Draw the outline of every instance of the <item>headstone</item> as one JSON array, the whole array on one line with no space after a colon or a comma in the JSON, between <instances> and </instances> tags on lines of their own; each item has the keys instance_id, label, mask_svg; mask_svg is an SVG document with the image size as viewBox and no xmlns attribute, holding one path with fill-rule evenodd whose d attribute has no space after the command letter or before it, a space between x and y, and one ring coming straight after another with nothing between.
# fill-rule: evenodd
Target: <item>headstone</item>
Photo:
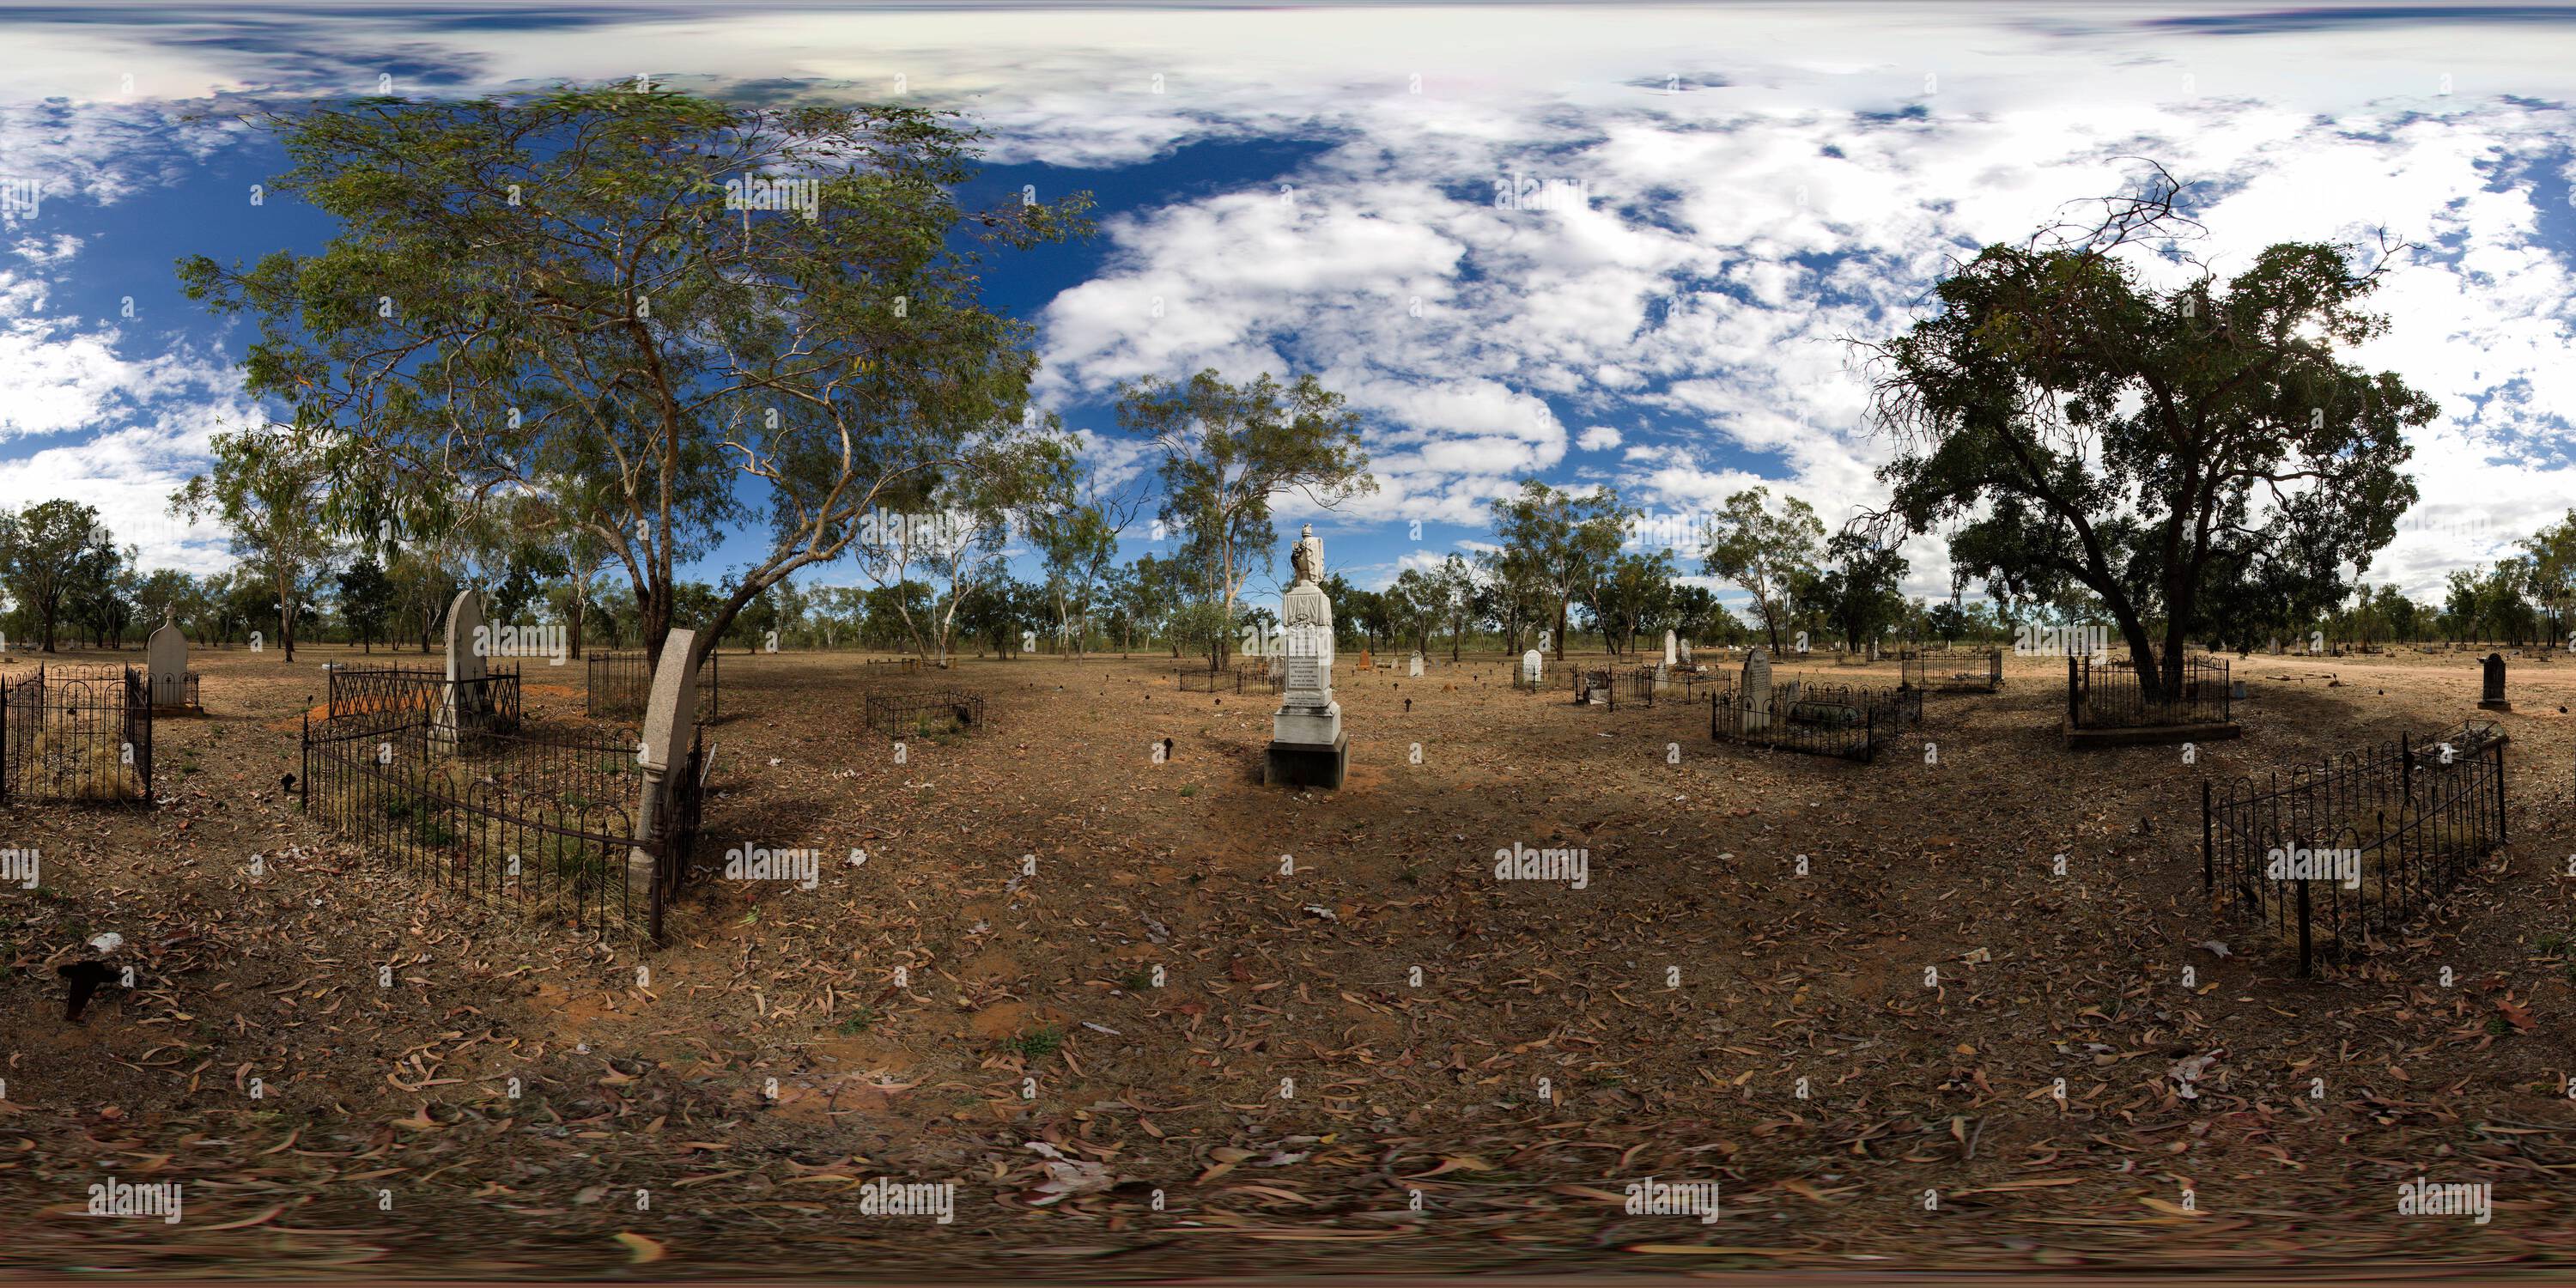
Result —
<instances>
[{"instance_id":1,"label":"headstone","mask_svg":"<svg viewBox=\"0 0 2576 1288\"><path fill-rule=\"evenodd\" d=\"M675 628L668 632L660 661L654 670L638 751L642 781L636 806L634 836L639 840L653 836L663 810L673 807L678 776L686 774L695 736L697 681L695 669L684 665L694 643L695 631ZM627 874L630 908L652 909L659 906L653 894L656 861L650 852L639 846L630 849Z\"/></svg>"},{"instance_id":2,"label":"headstone","mask_svg":"<svg viewBox=\"0 0 2576 1288\"><path fill-rule=\"evenodd\" d=\"M1772 706L1771 663L1763 647L1756 645L1748 654L1742 668L1739 687L1740 732L1748 734L1766 733L1770 729Z\"/></svg>"},{"instance_id":3,"label":"headstone","mask_svg":"<svg viewBox=\"0 0 2576 1288\"><path fill-rule=\"evenodd\" d=\"M1686 640L1680 642L1678 646L1678 661L1685 666L1693 665L1691 647Z\"/></svg>"},{"instance_id":4,"label":"headstone","mask_svg":"<svg viewBox=\"0 0 2576 1288\"><path fill-rule=\"evenodd\" d=\"M445 646L446 681L433 723L437 733L451 740L461 729L479 726L491 708L488 686L488 660L479 644L488 638L480 593L470 588L458 592L447 614Z\"/></svg>"},{"instance_id":5,"label":"headstone","mask_svg":"<svg viewBox=\"0 0 2576 1288\"><path fill-rule=\"evenodd\" d=\"M1370 650L1364 647L1355 669L1364 671L1374 669Z\"/></svg>"},{"instance_id":6,"label":"headstone","mask_svg":"<svg viewBox=\"0 0 2576 1288\"><path fill-rule=\"evenodd\" d=\"M1286 670L1282 705L1273 717L1273 737L1265 759L1264 781L1271 784L1339 789L1345 781L1348 756L1347 739L1341 727L1341 711L1332 694L1333 629L1330 603L1319 583L1323 574L1322 543L1306 525L1291 553L1297 581L1283 593L1281 619L1284 628Z\"/></svg>"},{"instance_id":7,"label":"headstone","mask_svg":"<svg viewBox=\"0 0 2576 1288\"><path fill-rule=\"evenodd\" d=\"M1664 637L1664 656L1663 665L1668 668L1680 663L1681 657L1679 652L1677 634L1668 628Z\"/></svg>"},{"instance_id":8,"label":"headstone","mask_svg":"<svg viewBox=\"0 0 2576 1288\"><path fill-rule=\"evenodd\" d=\"M185 680L188 649L187 640L176 625L169 609L165 608L165 621L147 637L147 670L150 687L150 703L157 708L178 708L186 705Z\"/></svg>"},{"instance_id":9,"label":"headstone","mask_svg":"<svg viewBox=\"0 0 2576 1288\"><path fill-rule=\"evenodd\" d=\"M1539 684L1542 675L1544 662L1543 656L1536 648L1524 652L1521 664L1523 685L1534 688Z\"/></svg>"},{"instance_id":10,"label":"headstone","mask_svg":"<svg viewBox=\"0 0 2576 1288\"><path fill-rule=\"evenodd\" d=\"M1424 672L1424 660L1421 652L1417 651L1410 656L1408 667L1408 678L1420 678Z\"/></svg>"},{"instance_id":11,"label":"headstone","mask_svg":"<svg viewBox=\"0 0 2576 1288\"><path fill-rule=\"evenodd\" d=\"M2505 695L2506 666L2501 654L2491 653L2483 662L2483 690L2479 705L2482 709L2508 711L2512 709Z\"/></svg>"}]
</instances>

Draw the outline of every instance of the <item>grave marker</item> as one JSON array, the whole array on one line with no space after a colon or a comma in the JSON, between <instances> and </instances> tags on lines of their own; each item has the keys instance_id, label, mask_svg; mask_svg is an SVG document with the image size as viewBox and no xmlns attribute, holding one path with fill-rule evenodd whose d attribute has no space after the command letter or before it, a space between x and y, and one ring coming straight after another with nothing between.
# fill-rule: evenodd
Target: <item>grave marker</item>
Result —
<instances>
[{"instance_id":1,"label":"grave marker","mask_svg":"<svg viewBox=\"0 0 2576 1288\"><path fill-rule=\"evenodd\" d=\"M1408 666L1408 678L1420 678L1424 673L1424 660L1421 652L1417 651L1411 655Z\"/></svg>"},{"instance_id":2,"label":"grave marker","mask_svg":"<svg viewBox=\"0 0 2576 1288\"><path fill-rule=\"evenodd\" d=\"M1740 731L1748 734L1767 733L1771 724L1772 696L1771 663L1763 647L1757 645L1749 652L1743 665L1740 680Z\"/></svg>"},{"instance_id":3,"label":"grave marker","mask_svg":"<svg viewBox=\"0 0 2576 1288\"><path fill-rule=\"evenodd\" d=\"M176 626L170 609L165 607L165 620L147 639L147 671L149 679L151 705L157 708L179 708L186 705L185 681L188 647L187 639Z\"/></svg>"},{"instance_id":4,"label":"grave marker","mask_svg":"<svg viewBox=\"0 0 2576 1288\"><path fill-rule=\"evenodd\" d=\"M1273 737L1265 758L1264 780L1267 784L1320 787L1336 791L1345 783L1348 749L1339 707L1331 692L1333 649L1331 605L1319 583L1323 574L1322 543L1306 524L1291 554L1297 581L1283 593L1281 619L1286 635L1286 681L1282 704L1273 717ZM1368 666L1365 650L1361 666Z\"/></svg>"},{"instance_id":5,"label":"grave marker","mask_svg":"<svg viewBox=\"0 0 2576 1288\"><path fill-rule=\"evenodd\" d=\"M2505 695L2506 665L2502 656L2492 652L2483 662L2483 689L2479 705L2481 709L2504 711L2510 711L2512 707Z\"/></svg>"},{"instance_id":6,"label":"grave marker","mask_svg":"<svg viewBox=\"0 0 2576 1288\"><path fill-rule=\"evenodd\" d=\"M1544 661L1543 656L1536 648L1525 652L1522 659L1522 676L1524 684L1533 688L1537 686L1542 676Z\"/></svg>"}]
</instances>

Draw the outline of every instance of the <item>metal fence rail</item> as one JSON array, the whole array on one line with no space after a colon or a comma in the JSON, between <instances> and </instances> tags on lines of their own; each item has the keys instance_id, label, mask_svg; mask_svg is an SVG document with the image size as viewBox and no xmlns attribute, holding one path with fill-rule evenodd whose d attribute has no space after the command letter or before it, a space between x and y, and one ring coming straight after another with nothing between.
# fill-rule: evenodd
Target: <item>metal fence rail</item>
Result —
<instances>
[{"instance_id":1,"label":"metal fence rail","mask_svg":"<svg viewBox=\"0 0 2576 1288\"><path fill-rule=\"evenodd\" d=\"M1752 708L1741 692L1727 691L1710 694L1710 731L1711 739L1866 762L1875 758L1888 705L1873 701L1847 702L1801 697L1792 701L1775 691L1767 711Z\"/></svg>"},{"instance_id":2,"label":"metal fence rail","mask_svg":"<svg viewBox=\"0 0 2576 1288\"><path fill-rule=\"evenodd\" d=\"M1962 650L1931 648L1905 649L1900 658L1900 686L1936 692L1999 692L2003 685L2003 650L1999 648L1980 650Z\"/></svg>"},{"instance_id":3,"label":"metal fence rail","mask_svg":"<svg viewBox=\"0 0 2576 1288\"><path fill-rule=\"evenodd\" d=\"M514 727L522 717L520 675L517 666L495 667L480 679L449 682L443 670L417 667L336 665L327 670L326 718L417 711L435 718L441 711L454 710L462 724Z\"/></svg>"},{"instance_id":4,"label":"metal fence rail","mask_svg":"<svg viewBox=\"0 0 2576 1288\"><path fill-rule=\"evenodd\" d=\"M867 728L890 738L968 731L984 723L984 696L971 690L943 688L939 689L869 693L864 702L864 717Z\"/></svg>"},{"instance_id":5,"label":"metal fence rail","mask_svg":"<svg viewBox=\"0 0 2576 1288\"><path fill-rule=\"evenodd\" d=\"M639 650L594 652L585 655L585 713L598 719L641 715L649 700L653 663L650 653ZM711 650L705 657L699 678L699 692L708 722L721 718L721 687L719 653Z\"/></svg>"},{"instance_id":6,"label":"metal fence rail","mask_svg":"<svg viewBox=\"0 0 2576 1288\"><path fill-rule=\"evenodd\" d=\"M2265 924L2297 949L2300 974L2307 975L2320 952L2338 958L2417 915L2451 890L2474 864L2506 840L2505 740L2492 726L2473 723L2431 742L2399 742L2268 775L2260 787L2249 776L2220 787L2202 784L2204 891L2223 889L2235 912Z\"/></svg>"},{"instance_id":7,"label":"metal fence rail","mask_svg":"<svg viewBox=\"0 0 2576 1288\"><path fill-rule=\"evenodd\" d=\"M1178 689L1183 692L1253 694L1280 694L1285 692L1285 674L1271 675L1268 664L1240 664L1229 669L1183 668L1176 671Z\"/></svg>"},{"instance_id":8,"label":"metal fence rail","mask_svg":"<svg viewBox=\"0 0 2576 1288\"><path fill-rule=\"evenodd\" d=\"M580 928L658 938L662 901L681 886L695 841L703 741L693 745L685 773L675 766L670 809L649 836L637 837L634 817L645 782L633 740L583 731L478 732L457 736L437 726L428 710L406 705L304 723L301 747L301 798L313 817L397 863L410 878ZM643 901L629 889L628 859L638 849L651 857L654 876Z\"/></svg>"},{"instance_id":9,"label":"metal fence rail","mask_svg":"<svg viewBox=\"0 0 2576 1288\"><path fill-rule=\"evenodd\" d=\"M29 675L0 679L0 801L25 800L149 803L153 798L153 714L146 675L137 668L106 666L39 666Z\"/></svg>"},{"instance_id":10,"label":"metal fence rail","mask_svg":"<svg viewBox=\"0 0 2576 1288\"><path fill-rule=\"evenodd\" d=\"M2067 711L2070 728L2132 728L2227 723L2233 718L2228 663L2218 658L2195 657L2182 660L2180 689L2151 700L2136 669L2125 662L2096 664L2087 656L2068 657Z\"/></svg>"}]
</instances>

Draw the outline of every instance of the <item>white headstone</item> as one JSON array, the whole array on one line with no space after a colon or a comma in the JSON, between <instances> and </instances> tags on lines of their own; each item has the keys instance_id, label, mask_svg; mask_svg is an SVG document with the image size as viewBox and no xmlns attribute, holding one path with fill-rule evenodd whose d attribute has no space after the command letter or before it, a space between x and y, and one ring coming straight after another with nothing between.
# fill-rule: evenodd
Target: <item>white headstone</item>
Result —
<instances>
[{"instance_id":1,"label":"white headstone","mask_svg":"<svg viewBox=\"0 0 2576 1288\"><path fill-rule=\"evenodd\" d=\"M1418 678L1424 674L1424 660L1422 654L1416 650L1410 657L1408 667L1408 678Z\"/></svg>"},{"instance_id":2,"label":"white headstone","mask_svg":"<svg viewBox=\"0 0 2576 1288\"><path fill-rule=\"evenodd\" d=\"M147 670L149 679L151 704L156 707L179 707L185 704L185 675L187 667L188 642L174 622L169 610L165 608L165 620L147 639Z\"/></svg>"},{"instance_id":3,"label":"white headstone","mask_svg":"<svg viewBox=\"0 0 2576 1288\"><path fill-rule=\"evenodd\" d=\"M1522 659L1522 677L1524 684L1534 687L1540 681L1543 669L1543 655L1537 650L1533 649L1525 652Z\"/></svg>"},{"instance_id":4,"label":"white headstone","mask_svg":"<svg viewBox=\"0 0 2576 1288\"><path fill-rule=\"evenodd\" d=\"M694 630L670 629L652 678L637 757L643 775L636 807L634 836L640 840L654 835L663 811L672 806L673 789L689 770L689 756L695 740L697 677L695 669L684 664L694 644ZM637 909L653 908L654 856L640 846L630 850L628 862L629 906Z\"/></svg>"},{"instance_id":5,"label":"white headstone","mask_svg":"<svg viewBox=\"0 0 2576 1288\"><path fill-rule=\"evenodd\" d=\"M1770 726L1772 709L1771 663L1762 646L1755 646L1748 655L1743 665L1739 690L1740 712L1740 732L1750 734L1767 732Z\"/></svg>"},{"instance_id":6,"label":"white headstone","mask_svg":"<svg viewBox=\"0 0 2576 1288\"><path fill-rule=\"evenodd\" d=\"M1668 629L1664 636L1664 666L1669 667L1679 664L1678 637L1673 630Z\"/></svg>"},{"instance_id":7,"label":"white headstone","mask_svg":"<svg viewBox=\"0 0 2576 1288\"><path fill-rule=\"evenodd\" d=\"M1687 666L1693 664L1693 657L1691 647L1686 640L1678 643L1678 655L1680 663Z\"/></svg>"},{"instance_id":8,"label":"white headstone","mask_svg":"<svg viewBox=\"0 0 2576 1288\"><path fill-rule=\"evenodd\" d=\"M490 694L483 682L488 676L488 637L480 592L470 588L460 591L452 602L446 621L446 685L438 722L451 732L472 724L490 710Z\"/></svg>"},{"instance_id":9,"label":"white headstone","mask_svg":"<svg viewBox=\"0 0 2576 1288\"><path fill-rule=\"evenodd\" d=\"M1286 669L1282 705L1273 717L1273 744L1312 748L1334 746L1342 740L1341 711L1331 691L1334 656L1333 621L1329 600L1319 583L1323 573L1322 544L1308 525L1303 531L1291 557L1298 579L1283 595L1280 618L1283 625Z\"/></svg>"}]
</instances>

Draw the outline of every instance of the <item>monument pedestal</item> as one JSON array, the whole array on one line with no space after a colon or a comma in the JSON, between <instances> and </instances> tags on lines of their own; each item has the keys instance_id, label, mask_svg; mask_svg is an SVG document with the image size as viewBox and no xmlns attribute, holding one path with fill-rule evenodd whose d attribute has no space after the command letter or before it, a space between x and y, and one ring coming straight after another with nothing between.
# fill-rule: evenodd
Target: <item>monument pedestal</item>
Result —
<instances>
[{"instance_id":1,"label":"monument pedestal","mask_svg":"<svg viewBox=\"0 0 2576 1288\"><path fill-rule=\"evenodd\" d=\"M1327 790L1339 790L1344 784L1347 766L1347 735L1337 735L1328 745L1273 741L1267 749L1263 779L1265 786L1317 787Z\"/></svg>"}]
</instances>

